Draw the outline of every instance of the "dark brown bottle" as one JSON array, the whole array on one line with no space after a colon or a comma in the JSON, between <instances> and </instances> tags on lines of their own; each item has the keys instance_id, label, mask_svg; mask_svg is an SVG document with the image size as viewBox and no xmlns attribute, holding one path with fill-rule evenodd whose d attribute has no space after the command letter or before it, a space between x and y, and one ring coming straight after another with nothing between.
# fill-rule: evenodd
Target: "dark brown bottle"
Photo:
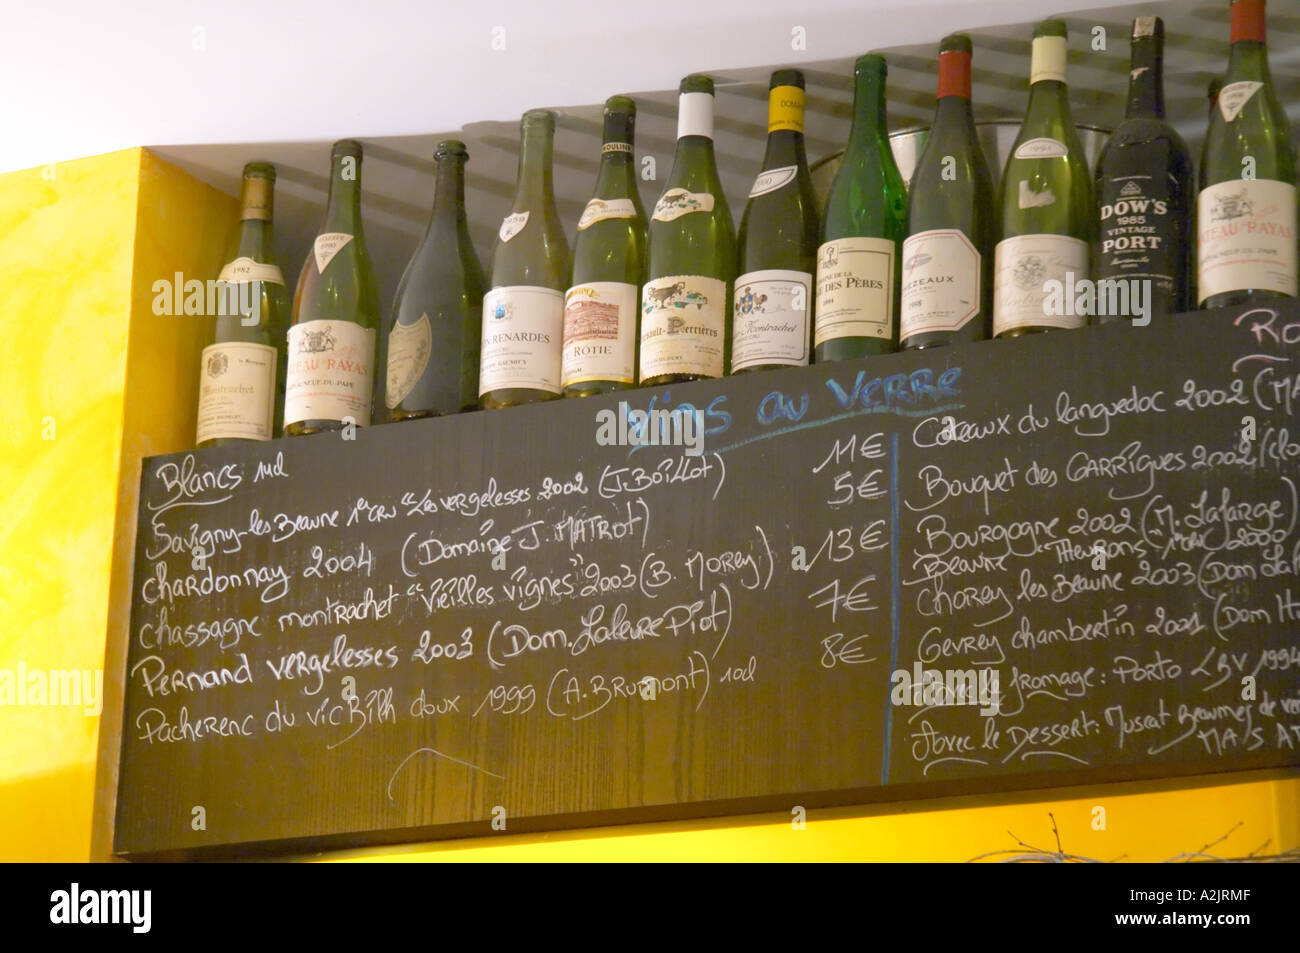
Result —
<instances>
[{"instance_id":1,"label":"dark brown bottle","mask_svg":"<svg viewBox=\"0 0 1300 953\"><path fill-rule=\"evenodd\" d=\"M1188 311L1192 241L1190 208L1193 170L1189 152L1180 135L1165 120L1162 72L1164 32L1160 17L1139 17L1133 21L1130 79L1126 117L1109 138L1098 160L1095 180L1098 214L1098 231L1092 255L1094 280L1123 279L1130 281L1128 314L1103 314L1100 297L1093 324L1135 319L1132 281L1145 282L1148 315Z\"/></svg>"}]
</instances>

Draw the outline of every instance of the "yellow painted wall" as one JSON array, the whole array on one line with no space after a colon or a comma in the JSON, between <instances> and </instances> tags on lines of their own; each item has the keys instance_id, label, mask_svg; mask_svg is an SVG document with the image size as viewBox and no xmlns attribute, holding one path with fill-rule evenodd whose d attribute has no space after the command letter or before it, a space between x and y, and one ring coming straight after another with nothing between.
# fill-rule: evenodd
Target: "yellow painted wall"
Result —
<instances>
[{"instance_id":1,"label":"yellow painted wall","mask_svg":"<svg viewBox=\"0 0 1300 953\"><path fill-rule=\"evenodd\" d=\"M197 319L156 318L141 280L180 271L204 278L215 274L236 203L138 148L0 176L0 334L9 360L3 378L7 413L0 420L0 591L0 669L104 669L106 645L124 648L124 639L109 640L111 602L122 634L124 601L110 596L115 581L120 584L121 542L115 569L114 542L134 504L140 454L178 450L192 441L194 378L199 344ZM79 707L0 706L0 860L76 860L90 857L100 717L87 717ZM105 677L106 721L116 726L121 696Z\"/></svg>"},{"instance_id":2,"label":"yellow painted wall","mask_svg":"<svg viewBox=\"0 0 1300 953\"><path fill-rule=\"evenodd\" d=\"M121 713L129 632L130 598L141 461L144 457L193 447L199 364L207 322L195 316L155 315L153 283L161 277L173 281L175 273L206 279L217 276L237 226L238 204L234 198L211 188L143 149L139 168L139 196L133 244L133 277L130 294L131 319L123 416L124 424L117 483L116 529L113 543L107 649L105 655L106 706L100 732L92 857L110 856L120 745Z\"/></svg>"},{"instance_id":3,"label":"yellow painted wall","mask_svg":"<svg viewBox=\"0 0 1300 953\"><path fill-rule=\"evenodd\" d=\"M0 177L0 332L9 360L3 383L8 413L0 418L0 481L5 517L0 523L0 668L14 670L21 660L31 668L98 669L103 665L126 358L139 154L130 150ZM0 707L0 859L68 859L88 856L98 720L72 708Z\"/></svg>"},{"instance_id":4,"label":"yellow painted wall","mask_svg":"<svg viewBox=\"0 0 1300 953\"><path fill-rule=\"evenodd\" d=\"M129 602L129 574L140 457L186 447L192 439L194 386L200 330L193 319L153 316L151 282L178 270L198 278L214 275L235 218L235 201L138 149L0 177L0 333L10 359L4 379L9 415L0 421L0 662L0 667L106 668L106 712L100 719L62 708L0 708L0 859L106 859L110 843ZM1227 784L1135 794L1125 786L1068 792L1055 801L1011 796L998 806L968 807L953 801L811 812L804 830L794 830L786 814L519 836L511 835L333 855L337 860L961 860L1014 845L1008 829L1036 847L1054 848L1048 812L1054 813L1066 851L1098 859L1160 860L1201 846L1242 824L1215 852L1233 856L1300 846L1300 781ZM1095 806L1106 808L1106 829L1092 829ZM54 440L41 439L45 417L54 418Z\"/></svg>"}]
</instances>

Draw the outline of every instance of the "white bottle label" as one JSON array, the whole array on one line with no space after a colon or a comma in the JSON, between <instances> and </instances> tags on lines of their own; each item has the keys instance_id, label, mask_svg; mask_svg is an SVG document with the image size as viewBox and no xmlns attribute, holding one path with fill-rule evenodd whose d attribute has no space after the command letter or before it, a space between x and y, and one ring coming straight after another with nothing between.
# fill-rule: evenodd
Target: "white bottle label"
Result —
<instances>
[{"instance_id":1,"label":"white bottle label","mask_svg":"<svg viewBox=\"0 0 1300 953\"><path fill-rule=\"evenodd\" d=\"M1031 46L1031 66L1030 81L1031 85L1041 81L1049 80L1065 82L1066 78L1067 52L1067 38L1058 36L1042 36L1033 38Z\"/></svg>"},{"instance_id":2,"label":"white bottle label","mask_svg":"<svg viewBox=\"0 0 1300 953\"><path fill-rule=\"evenodd\" d=\"M605 200L593 198L586 205L577 225L578 230L584 230L594 223L608 219L630 219L636 217L636 209L632 199L609 199Z\"/></svg>"},{"instance_id":3,"label":"white bottle label","mask_svg":"<svg viewBox=\"0 0 1300 953\"><path fill-rule=\"evenodd\" d=\"M499 230L499 239L503 242L508 242L516 235L523 230L527 223L530 215L530 211L508 214L503 220Z\"/></svg>"},{"instance_id":4,"label":"white bottle label","mask_svg":"<svg viewBox=\"0 0 1300 953\"><path fill-rule=\"evenodd\" d=\"M713 128L714 96L710 93L701 92L679 93L678 131L676 137L701 136L712 138Z\"/></svg>"},{"instance_id":5,"label":"white bottle label","mask_svg":"<svg viewBox=\"0 0 1300 953\"><path fill-rule=\"evenodd\" d=\"M490 290L484 298L481 345L479 395L500 389L519 388L542 390L557 394L560 390L561 353L564 318L564 295L557 290L536 286L504 286Z\"/></svg>"},{"instance_id":6,"label":"white bottle label","mask_svg":"<svg viewBox=\"0 0 1300 953\"><path fill-rule=\"evenodd\" d=\"M348 418L357 425L369 425L370 419L375 332L353 322L338 320L313 320L294 325L288 330L288 363L285 400L285 425L307 420L343 421Z\"/></svg>"},{"instance_id":7,"label":"white bottle label","mask_svg":"<svg viewBox=\"0 0 1300 953\"><path fill-rule=\"evenodd\" d=\"M797 173L797 166L788 166L761 172L756 178L748 197L752 198L772 192L795 180Z\"/></svg>"},{"instance_id":8,"label":"white bottle label","mask_svg":"<svg viewBox=\"0 0 1300 953\"><path fill-rule=\"evenodd\" d=\"M1058 281L1063 288L1089 276L1089 248L1084 241L1067 236L1051 234L1035 234L1008 238L998 243L995 249L994 335L1015 328L1029 326L1073 329L1085 325L1085 315L1074 314L1073 301L1063 301L1062 314L1050 314L1047 302L1050 289L1044 286L1047 281Z\"/></svg>"},{"instance_id":9,"label":"white bottle label","mask_svg":"<svg viewBox=\"0 0 1300 953\"><path fill-rule=\"evenodd\" d=\"M269 441L273 435L277 353L274 347L254 343L230 342L211 345L202 351L196 435L196 442L202 443L209 440L236 438Z\"/></svg>"},{"instance_id":10,"label":"white bottle label","mask_svg":"<svg viewBox=\"0 0 1300 953\"><path fill-rule=\"evenodd\" d=\"M922 232L908 238L903 244L900 321L900 341L918 334L959 330L979 313L981 298L981 255L962 231L954 229L937 229Z\"/></svg>"},{"instance_id":11,"label":"white bottle label","mask_svg":"<svg viewBox=\"0 0 1300 953\"><path fill-rule=\"evenodd\" d=\"M561 386L565 387L587 381L617 381L629 384L635 383L635 348L639 288L634 284L615 282L591 282L571 287L565 295Z\"/></svg>"},{"instance_id":12,"label":"white bottle label","mask_svg":"<svg viewBox=\"0 0 1300 953\"><path fill-rule=\"evenodd\" d=\"M664 193L657 202L652 217L656 221L669 222L690 213L712 211L715 203L714 196L709 193L695 193L682 189L673 189Z\"/></svg>"},{"instance_id":13,"label":"white bottle label","mask_svg":"<svg viewBox=\"0 0 1300 953\"><path fill-rule=\"evenodd\" d=\"M1223 119L1228 122L1234 121L1246 103L1264 85L1257 81L1240 81L1223 86L1218 94L1217 104Z\"/></svg>"},{"instance_id":14,"label":"white bottle label","mask_svg":"<svg viewBox=\"0 0 1300 953\"><path fill-rule=\"evenodd\" d=\"M217 280L230 283L263 282L284 285L284 280L280 269L276 264L260 263L248 257L240 257L224 265Z\"/></svg>"},{"instance_id":15,"label":"white bottle label","mask_svg":"<svg viewBox=\"0 0 1300 953\"><path fill-rule=\"evenodd\" d=\"M741 276L735 281L732 365L733 372L757 365L775 364L804 366L809 363L809 322L812 300L812 275L804 272L774 269L754 271Z\"/></svg>"},{"instance_id":16,"label":"white bottle label","mask_svg":"<svg viewBox=\"0 0 1300 953\"><path fill-rule=\"evenodd\" d=\"M1019 145L1014 152L1014 157L1022 159L1049 158L1063 157L1068 156L1068 148L1063 142L1051 138L1041 137L1027 140Z\"/></svg>"},{"instance_id":17,"label":"white bottle label","mask_svg":"<svg viewBox=\"0 0 1300 953\"><path fill-rule=\"evenodd\" d=\"M385 404L390 409L396 408L412 391L427 367L432 348L431 326L427 314L422 314L418 320L409 324L395 322L390 332L388 344Z\"/></svg>"},{"instance_id":18,"label":"white bottle label","mask_svg":"<svg viewBox=\"0 0 1300 953\"><path fill-rule=\"evenodd\" d=\"M324 233L317 236L313 244L313 253L318 269L318 273L322 273L339 251L353 240L353 235L342 233Z\"/></svg>"},{"instance_id":19,"label":"white bottle label","mask_svg":"<svg viewBox=\"0 0 1300 953\"><path fill-rule=\"evenodd\" d=\"M867 337L888 339L892 336L894 301L894 275L896 248L894 241L881 238L843 238L824 243L819 249L816 278L817 299L816 303L815 342L819 345L829 340L844 337Z\"/></svg>"},{"instance_id":20,"label":"white bottle label","mask_svg":"<svg viewBox=\"0 0 1300 953\"><path fill-rule=\"evenodd\" d=\"M640 380L667 374L689 374L707 377L722 377L724 369L726 282L716 278L694 275L672 275L651 280L643 286L641 301L642 327L641 333Z\"/></svg>"},{"instance_id":21,"label":"white bottle label","mask_svg":"<svg viewBox=\"0 0 1300 953\"><path fill-rule=\"evenodd\" d=\"M1297 210L1296 187L1282 181L1262 180L1232 180L1207 187L1198 195L1198 292L1201 303L1213 295L1245 289L1270 290L1293 296L1297 294L1296 220Z\"/></svg>"}]
</instances>

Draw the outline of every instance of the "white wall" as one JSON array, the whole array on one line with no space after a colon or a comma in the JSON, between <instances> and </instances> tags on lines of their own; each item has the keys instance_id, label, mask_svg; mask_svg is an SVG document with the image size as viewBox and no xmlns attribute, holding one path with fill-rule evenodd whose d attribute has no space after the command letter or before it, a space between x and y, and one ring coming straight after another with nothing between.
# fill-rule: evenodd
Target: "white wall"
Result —
<instances>
[{"instance_id":1,"label":"white wall","mask_svg":"<svg viewBox=\"0 0 1300 953\"><path fill-rule=\"evenodd\" d=\"M687 72L849 56L879 47L936 41L948 30L1038 19L1060 10L1119 6L1129 0L1059 0L1049 9L1038 0L572 0L312 0L128 0L116 3L99 0L5 1L3 54L0 58L0 172L137 145L334 139L346 135L366 138L453 129L477 120L516 119L525 108L599 102L613 91L672 88ZM807 49L792 50L792 30L803 27ZM504 31L504 50L491 48L496 28Z\"/></svg>"}]
</instances>

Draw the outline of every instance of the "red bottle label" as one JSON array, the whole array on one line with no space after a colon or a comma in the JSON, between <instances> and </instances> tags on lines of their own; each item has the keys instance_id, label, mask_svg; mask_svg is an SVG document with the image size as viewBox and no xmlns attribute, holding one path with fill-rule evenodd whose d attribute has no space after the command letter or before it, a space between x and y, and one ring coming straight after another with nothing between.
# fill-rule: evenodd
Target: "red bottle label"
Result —
<instances>
[{"instance_id":1,"label":"red bottle label","mask_svg":"<svg viewBox=\"0 0 1300 953\"><path fill-rule=\"evenodd\" d=\"M971 54L958 50L941 52L939 59L939 75L937 97L959 96L968 100L971 96Z\"/></svg>"},{"instance_id":2,"label":"red bottle label","mask_svg":"<svg viewBox=\"0 0 1300 953\"><path fill-rule=\"evenodd\" d=\"M1230 9L1230 42L1246 41L1265 42L1265 0L1235 0Z\"/></svg>"}]
</instances>

